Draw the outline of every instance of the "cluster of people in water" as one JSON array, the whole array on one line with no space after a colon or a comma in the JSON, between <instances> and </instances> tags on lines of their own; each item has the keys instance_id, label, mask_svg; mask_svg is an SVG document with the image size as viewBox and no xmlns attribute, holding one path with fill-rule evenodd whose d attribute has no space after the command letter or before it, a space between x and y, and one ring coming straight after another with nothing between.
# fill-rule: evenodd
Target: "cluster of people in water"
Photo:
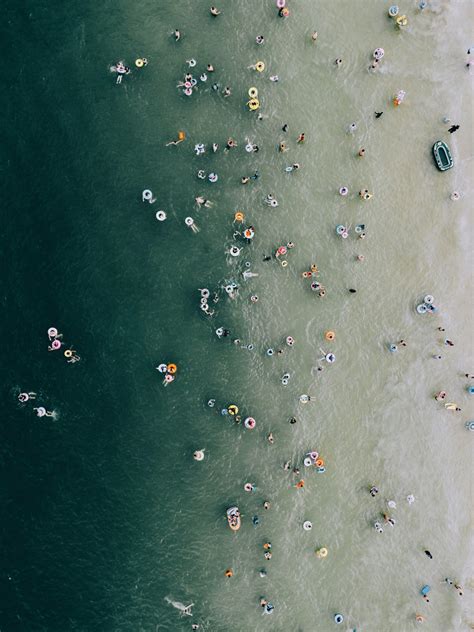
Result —
<instances>
[{"instance_id":1,"label":"cluster of people in water","mask_svg":"<svg viewBox=\"0 0 474 632\"><path fill-rule=\"evenodd\" d=\"M239 296L241 285L237 278L241 275L244 281L258 275L250 270L251 261L245 261L243 268L236 272L235 264L231 277L221 281L215 289L199 288L199 308L205 316L212 318L217 315L216 306L223 296L233 300ZM313 448L303 456L300 462L289 459L283 465L284 470L292 473L295 478L292 487L303 492L310 472L322 473L326 471L325 461ZM254 238L257 230L253 224L246 222L244 211L236 211L232 223L232 244L226 250L230 260L236 262ZM197 71L197 61L192 58L186 61L188 69L178 87L187 97L207 83L215 69L211 63ZM220 415L249 430L257 428L257 421L251 416L242 415L237 404L216 405L216 398L207 401L210 409L216 408ZM372 522L373 528L379 534L396 526L396 500L385 500ZM237 152L239 147L254 158L258 156L262 146L248 135L242 143L230 135L222 147L225 154ZM283 268L288 266L294 242L289 241L276 245L270 255L264 255L263 260L277 262ZM320 272L316 263L311 263L308 269L301 273L302 278L308 282L310 289L322 298L326 295L326 289L319 281ZM253 342L245 343L238 337L232 336L230 329L220 324L213 330L219 339L232 341L235 346L251 351L258 350ZM284 137L280 137L276 149L282 155L307 143L307 132L300 132L294 139L295 147ZM257 88L251 87L248 91L247 105L251 115L261 121L264 117L260 111L261 103ZM284 341L261 350L267 357L280 356L296 343L290 334ZM214 141L208 145L201 141L194 144L194 152L197 157L221 151L221 142ZM323 365L332 365L337 357L331 350L321 348L315 371L323 371ZM371 54L369 72L378 72L385 57L385 50L378 46ZM408 23L407 15L400 15L398 6L394 5L389 8L389 15L397 29L404 29ZM242 517L238 506L227 509L228 526L234 531L239 530ZM433 303L434 298L427 294L417 308L417 313L437 313L438 309ZM199 180L214 184L220 180L216 172L200 168L196 174ZM203 194L195 196L195 207L198 212L213 207L213 202ZM260 170L254 168L240 178L241 184L247 185L260 179ZM364 202L373 199L374 194L366 185L351 196ZM337 224L335 230L337 238L348 240L353 225ZM286 0L276 0L278 16L285 20L291 15ZM271 209L278 209L279 203L275 193L269 192L263 199L263 204ZM273 604L265 595L258 600L264 614L273 614L275 609ZM294 174L302 169L299 159L289 161L283 168L284 173ZM391 98L394 109L405 101L406 92L400 88ZM354 233L358 240L364 240L367 235L366 223L355 224ZM218 82L212 82L211 89L226 98L233 93L227 85L222 91ZM405 339L387 344L392 354L408 346ZM263 559L270 562L273 554L271 542L265 541L263 545ZM257 73L264 73L266 69L264 61L258 61L247 67ZM257 484L249 479L243 486L244 492L250 495L256 492ZM328 548L320 545L315 552L317 559L328 557ZM323 334L328 347L335 340L336 332L329 330ZM357 122L353 121L344 128L351 136L358 132ZM341 185L337 193L344 198L351 197L348 185ZM301 393L298 403L305 404L314 401L314 396ZM204 448L193 452L194 461L205 461ZM290 370L281 376L281 386L287 386L292 377ZM263 48L266 40L262 33L255 36L255 45ZM370 148L359 146L356 157L363 160ZM336 611L332 618L337 625L344 622L344 615ZM439 391L435 396L436 401L445 403L446 391ZM368 491L374 499L379 495L379 488L373 484ZM420 592L427 603L430 586L424 585ZM256 512L250 521L256 528L262 520ZM312 531L312 522L306 519L301 526L306 531ZM209 11L213 19L222 14L214 5ZM176 28L171 35L179 42L183 34ZM408 494L405 500L410 507L415 501L414 494ZM266 498L261 505L268 512L273 504ZM454 587L462 594L460 585L446 578L445 582ZM234 569L226 568L225 578L234 578ZM267 443L274 444L275 434L271 432L267 434ZM186 218L186 224L198 232L193 219ZM318 31L312 31L311 40L315 45L318 40ZM365 255L361 253L354 256L357 262L364 263ZM416 613L415 622L423 623L426 616ZM446 409L460 411L456 404L446 403ZM259 300L258 294L252 293L249 301L254 304ZM278 73L268 77L272 83L279 83ZM334 61L337 68L343 66L343 59L339 57ZM258 572L261 578L267 577L267 570L263 568ZM167 365L162 364L163 372L172 378ZM176 145L185 139L183 131L183 137L167 144ZM288 420L291 425L297 424L298 418L293 416ZM376 121L383 116L384 111L375 111ZM285 135L290 126L286 122L281 129ZM424 0L418 4L420 12L427 5ZM447 338L444 343L448 348L455 344ZM460 126L453 125L448 131L454 133ZM431 551L425 550L426 557L432 559ZM356 294L356 289L348 288L349 294ZM199 624L193 624L193 629L198 629Z\"/></svg>"},{"instance_id":2,"label":"cluster of people in water","mask_svg":"<svg viewBox=\"0 0 474 632\"><path fill-rule=\"evenodd\" d=\"M61 350L66 345L63 341L63 334L58 332L57 327L50 327L47 332L50 345L48 345L48 351L53 352ZM69 347L63 350L63 356L68 364L73 364L81 360L80 356L78 356L76 351L71 347Z\"/></svg>"}]
</instances>

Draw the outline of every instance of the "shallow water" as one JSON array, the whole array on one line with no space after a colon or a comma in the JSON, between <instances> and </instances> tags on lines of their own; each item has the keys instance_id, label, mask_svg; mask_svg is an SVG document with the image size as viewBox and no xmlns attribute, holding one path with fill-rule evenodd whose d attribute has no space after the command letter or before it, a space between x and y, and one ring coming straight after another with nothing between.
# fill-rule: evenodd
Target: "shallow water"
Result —
<instances>
[{"instance_id":1,"label":"shallow water","mask_svg":"<svg viewBox=\"0 0 474 632\"><path fill-rule=\"evenodd\" d=\"M4 201L3 242L4 406L1 448L3 506L0 623L3 630L189 630L194 620L205 630L333 630L333 613L342 611L347 629L370 631L412 630L415 612L425 614L429 630L465 630L473 620L469 502L472 498L472 437L463 426L474 415L463 375L471 368L472 243L468 212L471 195L471 78L465 66L473 7L468 2L432 2L422 14L411 1L401 8L410 18L406 32L395 31L387 15L389 2L292 2L290 19L278 19L273 2L222 1L223 15L213 20L204 1L79 4L40 1L7 5L1 34L9 49L22 51L4 69L5 121L2 161ZM216 66L215 79L234 91L228 100L205 88L187 99L175 87L191 57ZM221 297L212 321L201 316L197 287L219 288L232 279L241 285L236 301ZM281 469L287 458L301 465L304 454L315 447L325 459L326 473L304 471L305 490L294 489L297 478ZM236 209L256 228L256 237L237 260L229 256ZM54 323L83 358L73 366L47 350L47 329ZM37 391L42 404L57 411L56 419L42 421L15 401L20 388ZM122 58L129 63L144 54L150 63L117 86L108 66ZM450 143L456 168L440 174L432 162L431 145L440 138ZM222 407L232 402L258 421L251 433L218 414ZM389 497L397 501L396 526L379 535L371 528ZM196 157L191 149L197 142L224 144L230 135L240 144L234 151ZM300 276L315 261L328 295L319 300ZM289 240L295 241L287 269L261 258ZM175 383L163 389L155 365L174 360L179 368ZM242 529L234 535L226 526L225 509L236 502L243 512ZM258 121L245 108L248 87L258 87L264 120ZM435 316L415 314L416 303L432 292L441 311ZM251 353L213 335L219 325L255 348ZM447 412L431 396L442 387L463 412ZM377 74L367 72L373 48L385 48L385 57ZM218 171L219 181L213 186L194 177L199 168ZM276 605L273 617L262 616L257 600L264 594ZM322 349L336 353L336 363L314 371ZM193 605L194 618L183 617L164 598ZM200 193L214 201L213 209L193 210L193 198ZM447 575L465 585L464 598L441 583ZM141 203L141 191L149 186L159 199L153 207ZM352 227L348 240L340 240L333 230L339 222ZM177 147L163 147L182 128L188 140ZM390 100L400 88L408 92L404 104L394 109ZM262 545L268 538L273 544L273 560L264 563ZM422 603L419 590L425 582L432 586L429 605ZM239 179L257 168L262 176L244 187ZM259 144L258 155L244 152L246 135ZM276 195L280 206L272 210L262 202L267 192ZM391 355L386 346L403 338L409 346ZM444 115L462 126L456 134L447 134ZM183 222L191 214L202 231L195 235ZM246 67L260 59L267 64L261 76ZM244 260L259 277L242 281ZM353 227L366 223L367 239L357 240ZM367 186L375 195L364 203L356 193ZM178 26L185 36L177 45L168 34ZM196 448L206 448L204 463L191 460ZM284 356L267 358L265 349L285 348ZM250 480L258 486L256 494L245 494L243 484ZM283 167L297 161L303 168L287 175ZM281 346L289 333L297 340L292 350ZM160 225L153 215L164 208L169 219ZM322 545L330 551L323 561L313 554ZM366 491L375 482L381 491L375 500ZM292 148L284 155L276 150L281 139ZM303 392L316 399L305 406L298 402ZM332 344L323 339L328 328L337 332ZM342 184L351 189L347 199L336 194ZM263 48L253 43L259 32L267 38ZM305 518L314 522L311 533L301 529ZM292 375L286 388L279 381L286 370ZM320 32L316 46L309 41L312 29ZM454 349L443 346L445 335L456 342ZM304 146L295 142L300 131L307 133ZM346 132L352 120L359 126L353 136ZM449 200L453 189L462 193L459 202ZM257 528L250 521L256 512L262 520ZM235 569L233 579L223 577L227 567ZM271 430L276 444L265 440Z\"/></svg>"}]
</instances>

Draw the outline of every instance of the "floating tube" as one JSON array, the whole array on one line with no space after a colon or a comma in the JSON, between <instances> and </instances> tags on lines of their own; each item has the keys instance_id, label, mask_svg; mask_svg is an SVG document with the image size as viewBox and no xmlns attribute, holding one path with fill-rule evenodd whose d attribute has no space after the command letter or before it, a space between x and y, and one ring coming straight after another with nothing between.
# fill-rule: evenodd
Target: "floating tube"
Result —
<instances>
[{"instance_id":1,"label":"floating tube","mask_svg":"<svg viewBox=\"0 0 474 632\"><path fill-rule=\"evenodd\" d=\"M377 60L377 61L383 58L384 56L384 49L382 48L376 48L373 53L373 58Z\"/></svg>"},{"instance_id":2,"label":"floating tube","mask_svg":"<svg viewBox=\"0 0 474 632\"><path fill-rule=\"evenodd\" d=\"M149 201L152 199L153 195L152 191L148 189L146 189L142 191L142 201Z\"/></svg>"},{"instance_id":3,"label":"floating tube","mask_svg":"<svg viewBox=\"0 0 474 632\"><path fill-rule=\"evenodd\" d=\"M228 406L227 410L230 415L234 416L239 412L239 408L234 404L232 404Z\"/></svg>"},{"instance_id":4,"label":"floating tube","mask_svg":"<svg viewBox=\"0 0 474 632\"><path fill-rule=\"evenodd\" d=\"M245 428L250 429L254 429L256 425L256 423L255 419L251 417L247 417L244 421L244 424Z\"/></svg>"},{"instance_id":5,"label":"floating tube","mask_svg":"<svg viewBox=\"0 0 474 632\"><path fill-rule=\"evenodd\" d=\"M248 90L248 94L251 99L256 99L258 96L258 91L256 87L252 87Z\"/></svg>"},{"instance_id":6,"label":"floating tube","mask_svg":"<svg viewBox=\"0 0 474 632\"><path fill-rule=\"evenodd\" d=\"M394 5L390 6L388 13L391 18L392 16L392 18L397 16L399 12L399 8L397 5Z\"/></svg>"},{"instance_id":7,"label":"floating tube","mask_svg":"<svg viewBox=\"0 0 474 632\"><path fill-rule=\"evenodd\" d=\"M307 467L311 466L312 465L312 461L310 457L306 457L304 460L304 466Z\"/></svg>"},{"instance_id":8,"label":"floating tube","mask_svg":"<svg viewBox=\"0 0 474 632\"><path fill-rule=\"evenodd\" d=\"M236 257L240 255L241 249L236 246L232 246L229 251L229 254L234 257Z\"/></svg>"},{"instance_id":9,"label":"floating tube","mask_svg":"<svg viewBox=\"0 0 474 632\"><path fill-rule=\"evenodd\" d=\"M420 303L416 308L417 313L422 314L426 313L427 309L426 305L424 303Z\"/></svg>"},{"instance_id":10,"label":"floating tube","mask_svg":"<svg viewBox=\"0 0 474 632\"><path fill-rule=\"evenodd\" d=\"M157 220L161 222L166 220L167 218L167 217L166 213L162 210L161 210L157 212L155 216Z\"/></svg>"},{"instance_id":11,"label":"floating tube","mask_svg":"<svg viewBox=\"0 0 474 632\"><path fill-rule=\"evenodd\" d=\"M337 225L336 228L336 233L341 236L346 230L346 228L342 225Z\"/></svg>"},{"instance_id":12,"label":"floating tube","mask_svg":"<svg viewBox=\"0 0 474 632\"><path fill-rule=\"evenodd\" d=\"M164 374L167 370L167 365L163 363L161 364L159 364L159 366L157 368L158 371Z\"/></svg>"},{"instance_id":13,"label":"floating tube","mask_svg":"<svg viewBox=\"0 0 474 632\"><path fill-rule=\"evenodd\" d=\"M325 339L328 341L332 341L335 339L335 335L334 331L329 330L331 331L325 331Z\"/></svg>"},{"instance_id":14,"label":"floating tube","mask_svg":"<svg viewBox=\"0 0 474 632\"><path fill-rule=\"evenodd\" d=\"M337 612L334 616L334 622L337 624L341 624L344 620L344 618L342 614L338 613Z\"/></svg>"},{"instance_id":15,"label":"floating tube","mask_svg":"<svg viewBox=\"0 0 474 632\"><path fill-rule=\"evenodd\" d=\"M319 558L323 558L327 557L328 553L328 552L327 548L323 547L321 548L316 550L316 556Z\"/></svg>"},{"instance_id":16,"label":"floating tube","mask_svg":"<svg viewBox=\"0 0 474 632\"><path fill-rule=\"evenodd\" d=\"M204 460L205 456L204 454L204 450L198 450L194 452L193 456L194 460L199 461L200 461Z\"/></svg>"},{"instance_id":17,"label":"floating tube","mask_svg":"<svg viewBox=\"0 0 474 632\"><path fill-rule=\"evenodd\" d=\"M259 109L260 105L260 103L258 99L252 99L248 102L248 106L251 111L255 111Z\"/></svg>"},{"instance_id":18,"label":"floating tube","mask_svg":"<svg viewBox=\"0 0 474 632\"><path fill-rule=\"evenodd\" d=\"M286 0L276 0L276 6L280 9L284 7L285 6Z\"/></svg>"},{"instance_id":19,"label":"floating tube","mask_svg":"<svg viewBox=\"0 0 474 632\"><path fill-rule=\"evenodd\" d=\"M434 297L431 295L426 295L423 300L424 300L424 303L429 305L433 304L434 300Z\"/></svg>"},{"instance_id":20,"label":"floating tube","mask_svg":"<svg viewBox=\"0 0 474 632\"><path fill-rule=\"evenodd\" d=\"M312 523L309 521L305 521L303 524L303 529L307 531L310 531L312 528Z\"/></svg>"},{"instance_id":21,"label":"floating tube","mask_svg":"<svg viewBox=\"0 0 474 632\"><path fill-rule=\"evenodd\" d=\"M339 194L342 196L347 196L349 191L347 187L346 186L342 186L339 190Z\"/></svg>"},{"instance_id":22,"label":"floating tube","mask_svg":"<svg viewBox=\"0 0 474 632\"><path fill-rule=\"evenodd\" d=\"M259 72L263 72L265 69L265 63L262 61L257 61L255 65L255 69Z\"/></svg>"}]
</instances>

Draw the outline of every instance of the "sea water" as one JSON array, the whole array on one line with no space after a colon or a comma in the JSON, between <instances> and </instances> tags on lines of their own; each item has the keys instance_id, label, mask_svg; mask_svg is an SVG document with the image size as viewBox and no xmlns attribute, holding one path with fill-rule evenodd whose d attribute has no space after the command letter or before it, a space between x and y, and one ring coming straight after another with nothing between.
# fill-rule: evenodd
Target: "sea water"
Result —
<instances>
[{"instance_id":1,"label":"sea water","mask_svg":"<svg viewBox=\"0 0 474 632\"><path fill-rule=\"evenodd\" d=\"M3 631L188 631L194 621L207 631L332 631L336 611L344 615L343 629L386 632L415 629L414 613L424 614L428 630L465 630L473 620L471 573L472 437L463 425L474 415L463 375L472 370L472 244L469 218L472 166L471 77L466 65L473 4L431 0L422 12L412 0L400 7L410 21L401 32L388 17L389 1L293 1L289 19L279 19L274 1L223 0L216 20L203 0L81 3L29 0L21 4L7 1L1 28L7 56L3 64L2 221L3 422L0 446L3 500L0 626ZM216 70L189 99L176 87L195 57L197 75L211 62ZM238 209L257 233L238 258L229 256ZM48 353L47 328L55 325L82 360L70 366L59 353ZM430 149L438 138L449 143L456 166L448 173L437 172ZM36 403L55 411L55 418L38 418L15 399L20 389L38 392ZM258 422L249 432L219 411L232 402ZM300 274L316 262L327 295L320 299ZM199 287L220 292L212 319L199 310ZM387 510L386 499L396 500L395 526L377 534L372 525ZM241 531L232 533L226 525L225 508L237 504L243 514ZM314 448L325 458L325 473L303 468L304 454ZM161 362L178 364L176 380L165 388L155 367ZM417 315L415 307L428 292L436 297L437 315ZM287 267L262 257L292 240ZM119 86L109 68L121 58L133 69ZM246 107L249 87L258 88L262 121ZM432 397L441 388L463 411L449 412ZM386 50L378 71L368 72L374 48ZM198 169L219 173L215 185L195 178ZM448 576L464 584L463 598L442 582ZM258 602L263 595L275 605L274 615L264 616ZM194 209L194 198L200 194L214 203L211 209ZM142 190L149 187L158 199L153 206L141 201ZM240 285L234 301L221 288L231 281ZM180 130L186 133L185 143L164 147ZM400 89L407 92L402 106L393 107L392 98ZM189 618L170 602L195 605ZM301 468L300 478L282 468L287 460ZM272 560L263 560L263 542L272 541ZM337 224L351 227L347 240L336 236ZM431 584L430 604L423 603L419 589ZM245 152L246 136L259 146L258 154ZM408 344L391 355L387 346L402 339ZM261 176L243 187L239 179L257 171ZM260 59L267 65L263 74L247 68ZM193 233L183 221L191 215L201 232ZM279 200L277 209L263 203L269 192ZM239 147L223 152L227 137L235 138ZM205 448L204 462L193 461L193 450ZM357 239L355 225L365 224L366 240ZM333 365L320 360L323 351L336 354ZM143 55L150 63L139 71L133 61ZM209 150L195 157L193 145L203 142ZM213 330L228 327L232 335L219 339ZM360 200L359 189L373 191L372 200ZM248 480L258 487L252 495L242 489ZM329 549L325 560L314 556L320 546ZM284 167L297 162L302 168L288 175ZM154 218L160 208L168 214L165 223ZM373 499L367 489L375 483L381 492ZM452 136L446 129L455 122L462 127ZM179 43L170 34L177 27L183 32ZM291 350L284 341L289 334L297 341ZM337 194L343 184L350 189L347 198ZM244 281L245 268L260 275ZM228 84L233 94L225 99L220 92ZM288 387L280 383L285 371L291 375ZM329 329L337 335L330 343L323 336ZM310 394L312 401L301 405L299 395ZM267 357L269 346L285 353ZM278 153L281 140L291 149ZM303 476L304 490L293 486Z\"/></svg>"}]
</instances>

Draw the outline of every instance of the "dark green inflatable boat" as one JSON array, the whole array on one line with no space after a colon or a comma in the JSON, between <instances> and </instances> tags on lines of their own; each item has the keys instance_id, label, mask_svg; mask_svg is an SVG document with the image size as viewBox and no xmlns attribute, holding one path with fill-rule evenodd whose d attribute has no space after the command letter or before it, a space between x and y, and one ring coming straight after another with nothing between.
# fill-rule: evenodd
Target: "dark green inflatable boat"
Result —
<instances>
[{"instance_id":1,"label":"dark green inflatable boat","mask_svg":"<svg viewBox=\"0 0 474 632\"><path fill-rule=\"evenodd\" d=\"M440 171L445 171L453 167L453 160L451 155L450 150L446 143L442 141L437 141L433 146L433 153L437 166Z\"/></svg>"}]
</instances>

